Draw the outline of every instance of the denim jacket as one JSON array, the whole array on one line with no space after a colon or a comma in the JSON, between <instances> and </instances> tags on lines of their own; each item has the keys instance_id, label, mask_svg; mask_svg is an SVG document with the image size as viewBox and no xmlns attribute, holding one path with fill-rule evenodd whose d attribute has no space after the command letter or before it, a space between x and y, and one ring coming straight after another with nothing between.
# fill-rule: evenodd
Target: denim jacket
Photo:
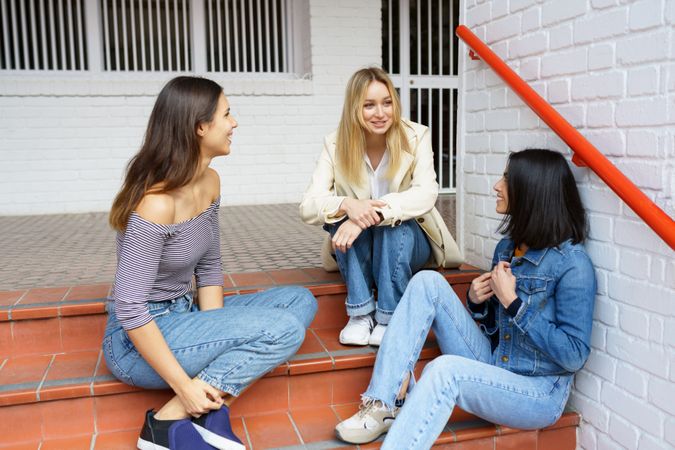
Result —
<instances>
[{"instance_id":1,"label":"denim jacket","mask_svg":"<svg viewBox=\"0 0 675 450\"><path fill-rule=\"evenodd\" d=\"M596 282L594 268L582 245L567 241L555 247L536 250L530 249L521 257L513 257L514 242L506 237L497 244L492 262L493 267L500 261L509 261L516 280L516 293L523 302L515 317L510 317L495 295L485 303L483 311L475 312L476 307L470 312L488 338L499 329L499 342L493 354L494 364L512 372L527 375L563 375L572 374L581 368L589 355Z\"/></svg>"}]
</instances>

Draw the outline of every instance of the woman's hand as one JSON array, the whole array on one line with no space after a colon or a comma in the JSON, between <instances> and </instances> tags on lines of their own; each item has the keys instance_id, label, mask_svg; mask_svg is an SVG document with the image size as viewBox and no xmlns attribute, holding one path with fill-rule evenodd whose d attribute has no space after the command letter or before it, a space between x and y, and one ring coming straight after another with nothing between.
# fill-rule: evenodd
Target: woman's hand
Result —
<instances>
[{"instance_id":1,"label":"woman's hand","mask_svg":"<svg viewBox=\"0 0 675 450\"><path fill-rule=\"evenodd\" d=\"M340 205L340 211L345 213L352 221L362 229L379 224L381 220L375 209L377 207L384 207L388 205L384 202L379 200L361 200L350 198L345 198Z\"/></svg>"},{"instance_id":2,"label":"woman's hand","mask_svg":"<svg viewBox=\"0 0 675 450\"><path fill-rule=\"evenodd\" d=\"M517 298L516 291L516 277L512 274L509 262L501 261L492 269L490 280L490 287L499 300L502 305L506 308Z\"/></svg>"},{"instance_id":3,"label":"woman's hand","mask_svg":"<svg viewBox=\"0 0 675 450\"><path fill-rule=\"evenodd\" d=\"M219 409L223 404L223 400L218 390L212 386L198 378L194 378L183 384L176 390L176 394L179 398L188 414L193 417L197 417L210 411Z\"/></svg>"},{"instance_id":4,"label":"woman's hand","mask_svg":"<svg viewBox=\"0 0 675 450\"><path fill-rule=\"evenodd\" d=\"M491 287L490 282L492 272L487 272L475 278L471 283L469 291L469 299L472 303L477 304L482 304L491 297L494 293Z\"/></svg>"},{"instance_id":5,"label":"woman's hand","mask_svg":"<svg viewBox=\"0 0 675 450\"><path fill-rule=\"evenodd\" d=\"M339 251L346 253L363 230L360 226L350 219L348 219L339 226L331 241L333 251Z\"/></svg>"}]
</instances>

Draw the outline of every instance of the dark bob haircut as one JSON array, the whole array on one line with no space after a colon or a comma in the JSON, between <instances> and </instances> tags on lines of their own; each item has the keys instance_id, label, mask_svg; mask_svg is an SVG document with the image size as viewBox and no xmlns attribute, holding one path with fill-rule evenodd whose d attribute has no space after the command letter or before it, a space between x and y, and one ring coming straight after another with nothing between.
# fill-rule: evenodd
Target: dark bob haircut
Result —
<instances>
[{"instance_id":1,"label":"dark bob haircut","mask_svg":"<svg viewBox=\"0 0 675 450\"><path fill-rule=\"evenodd\" d=\"M524 244L533 249L539 249L556 246L569 239L574 243L580 243L585 240L587 233L587 219L573 175L566 160L559 152L543 149L529 149L510 154L505 174L507 187L508 203L508 211L499 228L500 232L510 236L516 246Z\"/></svg>"}]
</instances>

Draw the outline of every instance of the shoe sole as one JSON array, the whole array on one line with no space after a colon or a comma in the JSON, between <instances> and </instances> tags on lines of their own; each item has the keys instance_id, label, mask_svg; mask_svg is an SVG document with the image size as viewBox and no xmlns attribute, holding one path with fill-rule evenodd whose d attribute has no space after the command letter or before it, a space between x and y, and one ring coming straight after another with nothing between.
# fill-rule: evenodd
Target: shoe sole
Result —
<instances>
[{"instance_id":1,"label":"shoe sole","mask_svg":"<svg viewBox=\"0 0 675 450\"><path fill-rule=\"evenodd\" d=\"M365 346L369 345L368 340L362 341L348 341L340 339L340 341L339 339L340 344L344 345L361 346Z\"/></svg>"},{"instance_id":2,"label":"shoe sole","mask_svg":"<svg viewBox=\"0 0 675 450\"><path fill-rule=\"evenodd\" d=\"M335 432L337 438L344 442L352 444L364 444L372 442L376 440L389 430L387 429L371 437L358 438L358 437L344 437L336 427Z\"/></svg>"},{"instance_id":3,"label":"shoe sole","mask_svg":"<svg viewBox=\"0 0 675 450\"><path fill-rule=\"evenodd\" d=\"M139 437L137 441L137 448L140 450L170 450L169 448L147 441Z\"/></svg>"},{"instance_id":4,"label":"shoe sole","mask_svg":"<svg viewBox=\"0 0 675 450\"><path fill-rule=\"evenodd\" d=\"M351 340L343 339L343 337L341 333L339 336L339 343L343 345L365 346L369 344L368 340L369 342L370 335L368 336L363 340Z\"/></svg>"},{"instance_id":5,"label":"shoe sole","mask_svg":"<svg viewBox=\"0 0 675 450\"><path fill-rule=\"evenodd\" d=\"M236 442L230 440L212 432L194 423L192 424L196 430L200 435L204 441L220 450L246 450L245 446Z\"/></svg>"}]
</instances>

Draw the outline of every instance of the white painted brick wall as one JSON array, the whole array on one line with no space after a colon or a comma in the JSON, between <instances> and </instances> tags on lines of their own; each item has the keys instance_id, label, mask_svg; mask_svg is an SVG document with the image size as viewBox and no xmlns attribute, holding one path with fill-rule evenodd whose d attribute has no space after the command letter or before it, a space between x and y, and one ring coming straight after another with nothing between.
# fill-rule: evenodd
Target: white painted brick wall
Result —
<instances>
[{"instance_id":1,"label":"white painted brick wall","mask_svg":"<svg viewBox=\"0 0 675 450\"><path fill-rule=\"evenodd\" d=\"M59 74L44 77L37 75L15 75L4 73L0 78L0 214L5 215L107 211L120 184L126 162L139 148L150 111L157 93L172 74L135 76L128 75L70 76ZM223 73L210 76L223 85L239 124L234 137L232 154L225 158L214 159L212 165L221 175L223 204L261 204L299 201L308 182L321 149L323 136L337 127L346 81L354 70L367 65L379 64L381 60L380 2L309 0L309 9L303 13L309 20L309 42L302 42L312 78L301 80L281 80L238 78Z\"/></svg>"},{"instance_id":2,"label":"white painted brick wall","mask_svg":"<svg viewBox=\"0 0 675 450\"><path fill-rule=\"evenodd\" d=\"M675 214L675 31L675 0L624 1L620 0L491 0L476 6L468 2L464 11L467 24L480 23L477 34L489 37L491 47L508 56L507 63L537 89L549 102L672 218ZM579 449L675 449L675 253L598 178L587 169L572 167L589 217L590 233L586 247L595 265L598 282L591 354L585 368L578 374L570 403L584 416L578 436ZM490 188L498 179L509 152L529 147L549 146L571 157L570 149L540 121L535 122L518 97L508 90L503 103L503 84L483 62L468 60L465 48L461 46L463 109L460 113L460 155L466 158L459 179L459 192L463 195L458 213L459 237L469 262L487 269L498 236L495 231L499 218L494 212L494 196ZM510 14L494 21L491 12L507 3Z\"/></svg>"}]
</instances>

